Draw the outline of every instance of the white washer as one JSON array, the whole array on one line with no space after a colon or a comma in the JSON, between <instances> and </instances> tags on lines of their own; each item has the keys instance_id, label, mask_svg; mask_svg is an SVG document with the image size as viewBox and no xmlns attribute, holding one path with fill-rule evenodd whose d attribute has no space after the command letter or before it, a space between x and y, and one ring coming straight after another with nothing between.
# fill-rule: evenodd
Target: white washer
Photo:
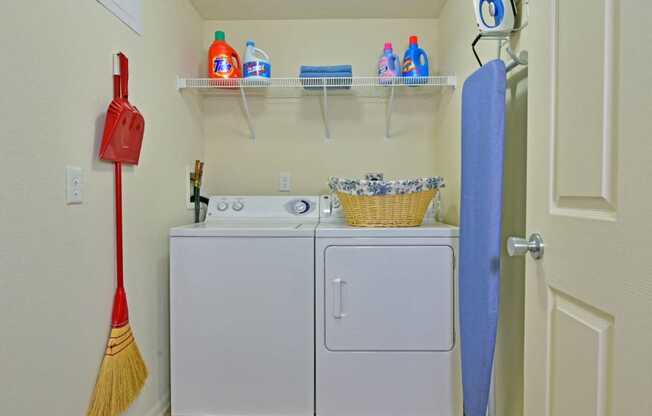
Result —
<instances>
[{"instance_id":1,"label":"white washer","mask_svg":"<svg viewBox=\"0 0 652 416\"><path fill-rule=\"evenodd\" d=\"M354 228L345 224L340 207L325 195L321 199L322 217L316 231L316 415L321 416L456 416L461 414L461 396L458 343L456 339L456 307L458 228L428 221L418 228Z\"/></svg>"},{"instance_id":2,"label":"white washer","mask_svg":"<svg viewBox=\"0 0 652 416\"><path fill-rule=\"evenodd\" d=\"M318 197L229 197L211 197L205 223L175 228L170 231L171 272L170 291L172 416L216 415L267 415L306 416L314 414L314 232L319 218Z\"/></svg>"}]
</instances>

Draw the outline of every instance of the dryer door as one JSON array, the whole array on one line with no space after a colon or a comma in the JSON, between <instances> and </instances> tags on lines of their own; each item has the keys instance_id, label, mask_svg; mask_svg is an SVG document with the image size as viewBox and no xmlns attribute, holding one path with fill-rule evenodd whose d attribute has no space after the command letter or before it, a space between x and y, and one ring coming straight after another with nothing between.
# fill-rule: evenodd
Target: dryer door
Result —
<instances>
[{"instance_id":1,"label":"dryer door","mask_svg":"<svg viewBox=\"0 0 652 416\"><path fill-rule=\"evenodd\" d=\"M325 332L326 348L333 351L447 351L453 348L454 339L453 330L454 308L453 249L448 246L331 246L325 250L325 280L324 284Z\"/></svg>"}]
</instances>

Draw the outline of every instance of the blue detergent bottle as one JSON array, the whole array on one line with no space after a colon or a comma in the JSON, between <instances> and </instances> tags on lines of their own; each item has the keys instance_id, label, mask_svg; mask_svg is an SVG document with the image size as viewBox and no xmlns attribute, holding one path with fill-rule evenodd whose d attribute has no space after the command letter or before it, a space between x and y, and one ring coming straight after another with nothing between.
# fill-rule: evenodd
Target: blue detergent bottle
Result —
<instances>
[{"instance_id":1,"label":"blue detergent bottle","mask_svg":"<svg viewBox=\"0 0 652 416\"><path fill-rule=\"evenodd\" d=\"M428 57L425 51L418 46L418 37L413 35L409 39L409 46L404 55L402 70L402 76L405 78L427 77L429 74ZM421 80L416 79L412 80L405 79L406 83L417 83Z\"/></svg>"}]
</instances>

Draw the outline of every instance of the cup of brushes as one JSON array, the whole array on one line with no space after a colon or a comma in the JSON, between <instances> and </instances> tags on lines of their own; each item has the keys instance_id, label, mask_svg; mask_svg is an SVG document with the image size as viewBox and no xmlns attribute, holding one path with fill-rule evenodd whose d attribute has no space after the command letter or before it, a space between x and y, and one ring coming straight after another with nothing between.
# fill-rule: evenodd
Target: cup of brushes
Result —
<instances>
[{"instance_id":1,"label":"cup of brushes","mask_svg":"<svg viewBox=\"0 0 652 416\"><path fill-rule=\"evenodd\" d=\"M200 223L200 208L201 198L200 196L201 182L203 175L203 171L204 163L197 159L195 162L194 172L190 174L190 179L193 185L193 199L194 203L195 223Z\"/></svg>"}]
</instances>

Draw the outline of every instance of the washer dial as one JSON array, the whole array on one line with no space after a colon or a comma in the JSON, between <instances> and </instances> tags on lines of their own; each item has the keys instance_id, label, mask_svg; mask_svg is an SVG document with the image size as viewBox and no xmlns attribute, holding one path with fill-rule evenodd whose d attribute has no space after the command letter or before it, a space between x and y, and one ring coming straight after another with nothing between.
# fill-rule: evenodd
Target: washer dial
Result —
<instances>
[{"instance_id":1,"label":"washer dial","mask_svg":"<svg viewBox=\"0 0 652 416\"><path fill-rule=\"evenodd\" d=\"M292 212L296 215L301 215L306 213L310 211L311 207L311 205L309 201L303 200L297 200L292 203L291 208Z\"/></svg>"}]
</instances>

